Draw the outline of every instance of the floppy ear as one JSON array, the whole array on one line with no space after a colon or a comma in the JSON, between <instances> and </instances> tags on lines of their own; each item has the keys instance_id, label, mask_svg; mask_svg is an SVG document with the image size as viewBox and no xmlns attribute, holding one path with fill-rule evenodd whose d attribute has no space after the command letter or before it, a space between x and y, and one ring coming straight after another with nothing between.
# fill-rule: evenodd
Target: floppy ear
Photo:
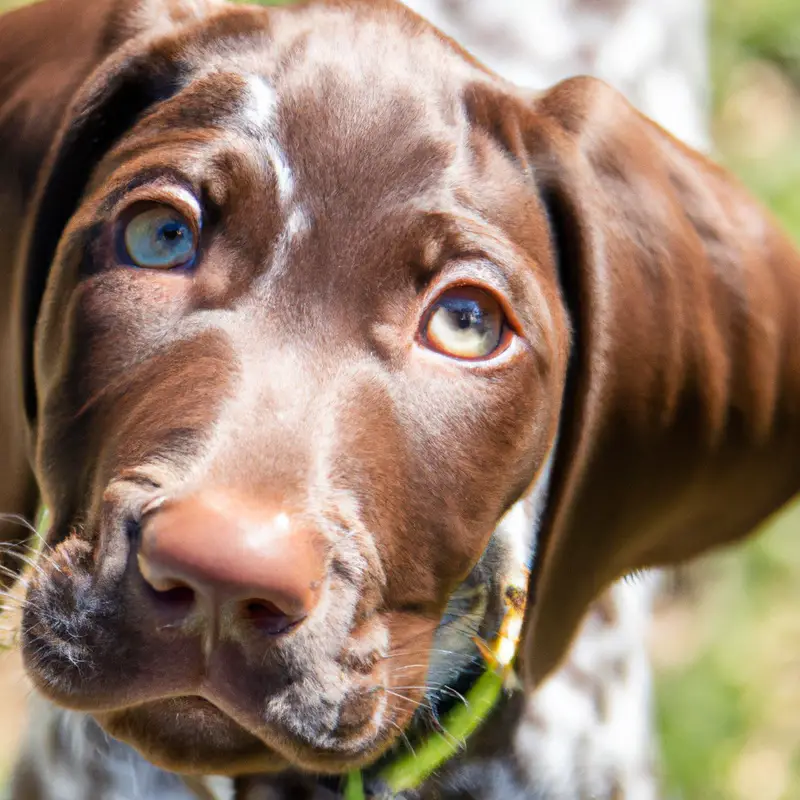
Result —
<instances>
[{"instance_id":1,"label":"floppy ear","mask_svg":"<svg viewBox=\"0 0 800 800\"><path fill-rule=\"evenodd\" d=\"M0 369L3 375L0 402L0 512L33 518L38 495L31 465L35 437L36 395L32 366L33 334L52 259L62 230L78 204L94 164L147 107L174 89L163 63L146 58L147 37L163 35L176 26L199 17L217 4L210 0L49 0L0 16L0 325ZM0 541L27 539L25 527L7 519L0 519Z\"/></svg>"},{"instance_id":2,"label":"floppy ear","mask_svg":"<svg viewBox=\"0 0 800 800\"><path fill-rule=\"evenodd\" d=\"M767 214L727 173L686 147L632 108L617 92L594 78L569 79L527 105L521 125L536 184L549 214L563 297L573 326L572 352L549 499L543 520L531 590L522 665L529 683L537 684L559 663L590 601L613 580L636 569L681 562L711 547L741 539L800 490L800 257Z\"/></svg>"}]
</instances>

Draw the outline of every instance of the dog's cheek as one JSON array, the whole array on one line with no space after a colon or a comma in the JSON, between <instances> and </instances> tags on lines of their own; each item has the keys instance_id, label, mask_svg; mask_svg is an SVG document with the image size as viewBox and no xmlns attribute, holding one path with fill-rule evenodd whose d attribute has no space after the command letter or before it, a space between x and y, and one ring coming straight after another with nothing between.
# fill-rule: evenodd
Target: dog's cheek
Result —
<instances>
[{"instance_id":1,"label":"dog's cheek","mask_svg":"<svg viewBox=\"0 0 800 800\"><path fill-rule=\"evenodd\" d=\"M414 449L415 473L421 477L417 493L427 499L420 511L425 517L424 527L440 535L427 537L428 557L436 565L437 575L453 575L462 580L481 556L502 514L530 485L547 456L555 434L559 408L549 401L557 395L550 385L550 375L539 368L530 354L523 352L506 366L491 373L466 370L456 379L427 383L415 402L417 424L410 444Z\"/></svg>"},{"instance_id":2,"label":"dog's cheek","mask_svg":"<svg viewBox=\"0 0 800 800\"><path fill-rule=\"evenodd\" d=\"M341 413L336 421L335 482L358 497L363 522L375 540L386 582L385 592L393 607L404 605L442 611L450 594L478 562L504 510L526 490L546 458L553 439L558 412L547 400L555 395L549 373L525 349L501 369L480 371L458 365L413 367L406 373L353 386L352 402L340 402Z\"/></svg>"},{"instance_id":3,"label":"dog's cheek","mask_svg":"<svg viewBox=\"0 0 800 800\"><path fill-rule=\"evenodd\" d=\"M140 277L116 270L72 283L68 276L77 269L66 262L56 264L37 328L36 380L40 401L40 424L50 436L74 438L78 441L68 441L73 456L79 457L81 450L89 444L88 432L95 427L89 421L97 408L114 396L123 394L133 368L167 340L167 333L181 315L179 303L164 296L157 287L147 287ZM75 435L65 428L76 428Z\"/></svg>"},{"instance_id":4,"label":"dog's cheek","mask_svg":"<svg viewBox=\"0 0 800 800\"><path fill-rule=\"evenodd\" d=\"M47 307L40 349L38 383L42 399L38 454L42 483L54 489L47 501L60 507L66 502L65 493L72 496L72 505L102 491L106 481L123 470L138 467L155 458L170 455L183 462L195 456L228 393L238 362L226 337L220 331L200 329L191 336L185 336L186 302L179 278L162 279L131 270L116 269L87 279L76 285L61 306Z\"/></svg>"},{"instance_id":5,"label":"dog's cheek","mask_svg":"<svg viewBox=\"0 0 800 800\"><path fill-rule=\"evenodd\" d=\"M117 268L85 279L76 289L74 303L75 311L71 335L80 346L75 351L76 370L82 379L81 384L89 397L117 381L123 380L129 371L179 338L182 331L182 322L190 310L188 298L188 277L175 275L162 275L153 271Z\"/></svg>"}]
</instances>

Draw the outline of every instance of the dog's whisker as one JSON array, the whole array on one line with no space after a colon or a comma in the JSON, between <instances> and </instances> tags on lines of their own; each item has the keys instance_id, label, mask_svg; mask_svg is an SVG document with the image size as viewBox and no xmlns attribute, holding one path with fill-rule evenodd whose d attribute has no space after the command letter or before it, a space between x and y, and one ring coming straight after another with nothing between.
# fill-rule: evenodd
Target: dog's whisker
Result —
<instances>
[{"instance_id":1,"label":"dog's whisker","mask_svg":"<svg viewBox=\"0 0 800 800\"><path fill-rule=\"evenodd\" d=\"M409 665L406 665L392 669L389 674L395 674L404 671L416 668L425 668L429 665L425 664L413 664Z\"/></svg>"},{"instance_id":2,"label":"dog's whisker","mask_svg":"<svg viewBox=\"0 0 800 800\"><path fill-rule=\"evenodd\" d=\"M27 554L9 550L11 551L7 551L9 556L21 561L38 572L41 576L46 577L46 573L40 564L39 564Z\"/></svg>"},{"instance_id":3,"label":"dog's whisker","mask_svg":"<svg viewBox=\"0 0 800 800\"><path fill-rule=\"evenodd\" d=\"M37 557L43 560L52 566L52 567L62 573L61 567L57 560L55 555L56 551L52 549L48 552L41 550L37 550Z\"/></svg>"},{"instance_id":4,"label":"dog's whisker","mask_svg":"<svg viewBox=\"0 0 800 800\"><path fill-rule=\"evenodd\" d=\"M30 587L30 582L28 581L18 573L11 569L3 565L0 565L0 575L4 575L8 577L12 578L17 581L26 588Z\"/></svg>"},{"instance_id":5,"label":"dog's whisker","mask_svg":"<svg viewBox=\"0 0 800 800\"><path fill-rule=\"evenodd\" d=\"M470 708L470 703L461 693L449 686L442 686L437 690L456 697L466 708Z\"/></svg>"},{"instance_id":6,"label":"dog's whisker","mask_svg":"<svg viewBox=\"0 0 800 800\"><path fill-rule=\"evenodd\" d=\"M0 601L9 600L21 604L28 602L25 598L28 596L26 592L24 597L17 589L9 587L5 589L0 589Z\"/></svg>"},{"instance_id":7,"label":"dog's whisker","mask_svg":"<svg viewBox=\"0 0 800 800\"><path fill-rule=\"evenodd\" d=\"M382 660L390 660L397 657L418 655L423 654L423 655L433 653L444 655L455 656L460 655L456 652L451 650L434 648L428 648L430 649L425 649L410 651L398 651L392 652L386 656L384 656Z\"/></svg>"},{"instance_id":8,"label":"dog's whisker","mask_svg":"<svg viewBox=\"0 0 800 800\"><path fill-rule=\"evenodd\" d=\"M425 691L436 690L436 687L429 685L407 685L405 686L393 686L392 688L396 690L421 690Z\"/></svg>"},{"instance_id":9,"label":"dog's whisker","mask_svg":"<svg viewBox=\"0 0 800 800\"><path fill-rule=\"evenodd\" d=\"M43 548L36 551L36 560L41 559L48 563L55 569L60 572L63 572L55 557L55 549L44 540L41 536L37 534L43 543L49 548L50 552L45 551Z\"/></svg>"},{"instance_id":10,"label":"dog's whisker","mask_svg":"<svg viewBox=\"0 0 800 800\"><path fill-rule=\"evenodd\" d=\"M385 687L381 687L383 691L392 696L406 702L413 704L414 708L423 708L433 712L433 708L423 700L415 700L401 693L389 689Z\"/></svg>"},{"instance_id":11,"label":"dog's whisker","mask_svg":"<svg viewBox=\"0 0 800 800\"><path fill-rule=\"evenodd\" d=\"M395 686L392 688L398 691L409 690L423 690L428 694L440 692L454 696L463 703L465 707L469 708L470 704L460 692L445 684L425 684L427 685L407 686Z\"/></svg>"},{"instance_id":12,"label":"dog's whisker","mask_svg":"<svg viewBox=\"0 0 800 800\"><path fill-rule=\"evenodd\" d=\"M432 727L441 735L458 751L462 751L466 749L466 743L463 739L459 739L454 736L443 726L441 722L435 714L433 714L431 719Z\"/></svg>"},{"instance_id":13,"label":"dog's whisker","mask_svg":"<svg viewBox=\"0 0 800 800\"><path fill-rule=\"evenodd\" d=\"M409 751L416 760L417 754L406 734L402 727L393 720L387 719L386 721L391 725L398 730L403 740L405 745Z\"/></svg>"},{"instance_id":14,"label":"dog's whisker","mask_svg":"<svg viewBox=\"0 0 800 800\"><path fill-rule=\"evenodd\" d=\"M53 549L52 545L29 523L21 517L18 518L17 515L0 514L0 522L10 522L19 524L32 534L32 538L41 544L41 548L36 552L43 553L45 549ZM0 553L6 553L9 555L19 555L20 553L32 550L30 543L32 539L21 540L23 541L0 542Z\"/></svg>"},{"instance_id":15,"label":"dog's whisker","mask_svg":"<svg viewBox=\"0 0 800 800\"><path fill-rule=\"evenodd\" d=\"M25 517L23 515L15 513L0 513L0 521L20 525L35 534L37 533L35 525Z\"/></svg>"}]
</instances>

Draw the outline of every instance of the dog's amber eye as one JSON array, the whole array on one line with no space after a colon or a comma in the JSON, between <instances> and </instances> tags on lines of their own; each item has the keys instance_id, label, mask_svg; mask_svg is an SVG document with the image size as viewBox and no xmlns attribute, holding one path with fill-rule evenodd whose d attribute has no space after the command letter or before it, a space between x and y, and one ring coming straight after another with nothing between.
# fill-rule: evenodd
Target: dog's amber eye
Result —
<instances>
[{"instance_id":1,"label":"dog's amber eye","mask_svg":"<svg viewBox=\"0 0 800 800\"><path fill-rule=\"evenodd\" d=\"M470 286L451 288L439 296L426 316L422 337L424 343L433 349L451 357L468 360L483 359L493 354L502 344L506 327L506 319L499 301L486 291Z\"/></svg>"},{"instance_id":2,"label":"dog's amber eye","mask_svg":"<svg viewBox=\"0 0 800 800\"><path fill-rule=\"evenodd\" d=\"M160 205L137 213L127 223L124 229L124 245L128 256L135 265L144 268L165 270L190 265L196 253L195 235L192 227L185 217L172 207Z\"/></svg>"}]
</instances>

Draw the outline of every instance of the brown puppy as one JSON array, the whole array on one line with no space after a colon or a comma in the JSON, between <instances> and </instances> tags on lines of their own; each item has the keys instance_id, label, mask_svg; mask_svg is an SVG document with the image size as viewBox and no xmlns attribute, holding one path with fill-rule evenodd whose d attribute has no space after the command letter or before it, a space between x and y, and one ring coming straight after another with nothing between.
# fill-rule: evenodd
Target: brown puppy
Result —
<instances>
[{"instance_id":1,"label":"brown puppy","mask_svg":"<svg viewBox=\"0 0 800 800\"><path fill-rule=\"evenodd\" d=\"M405 728L419 699L455 599L481 598L478 628L488 636L497 622L497 587L521 549L535 555L521 672L531 688L559 663L589 602L610 582L633 569L679 561L746 534L800 489L800 259L763 210L725 173L683 147L598 81L575 78L543 94L527 95L497 78L403 6L389 2L327 2L271 10L195 0L66 0L19 11L0 19L0 296L4 304L2 346L0 509L32 516L38 497L51 510L53 556L29 590L22 634L28 672L42 693L61 705L87 712L155 763L182 772L340 771L375 761ZM500 524L512 508L524 525Z\"/></svg>"}]
</instances>

